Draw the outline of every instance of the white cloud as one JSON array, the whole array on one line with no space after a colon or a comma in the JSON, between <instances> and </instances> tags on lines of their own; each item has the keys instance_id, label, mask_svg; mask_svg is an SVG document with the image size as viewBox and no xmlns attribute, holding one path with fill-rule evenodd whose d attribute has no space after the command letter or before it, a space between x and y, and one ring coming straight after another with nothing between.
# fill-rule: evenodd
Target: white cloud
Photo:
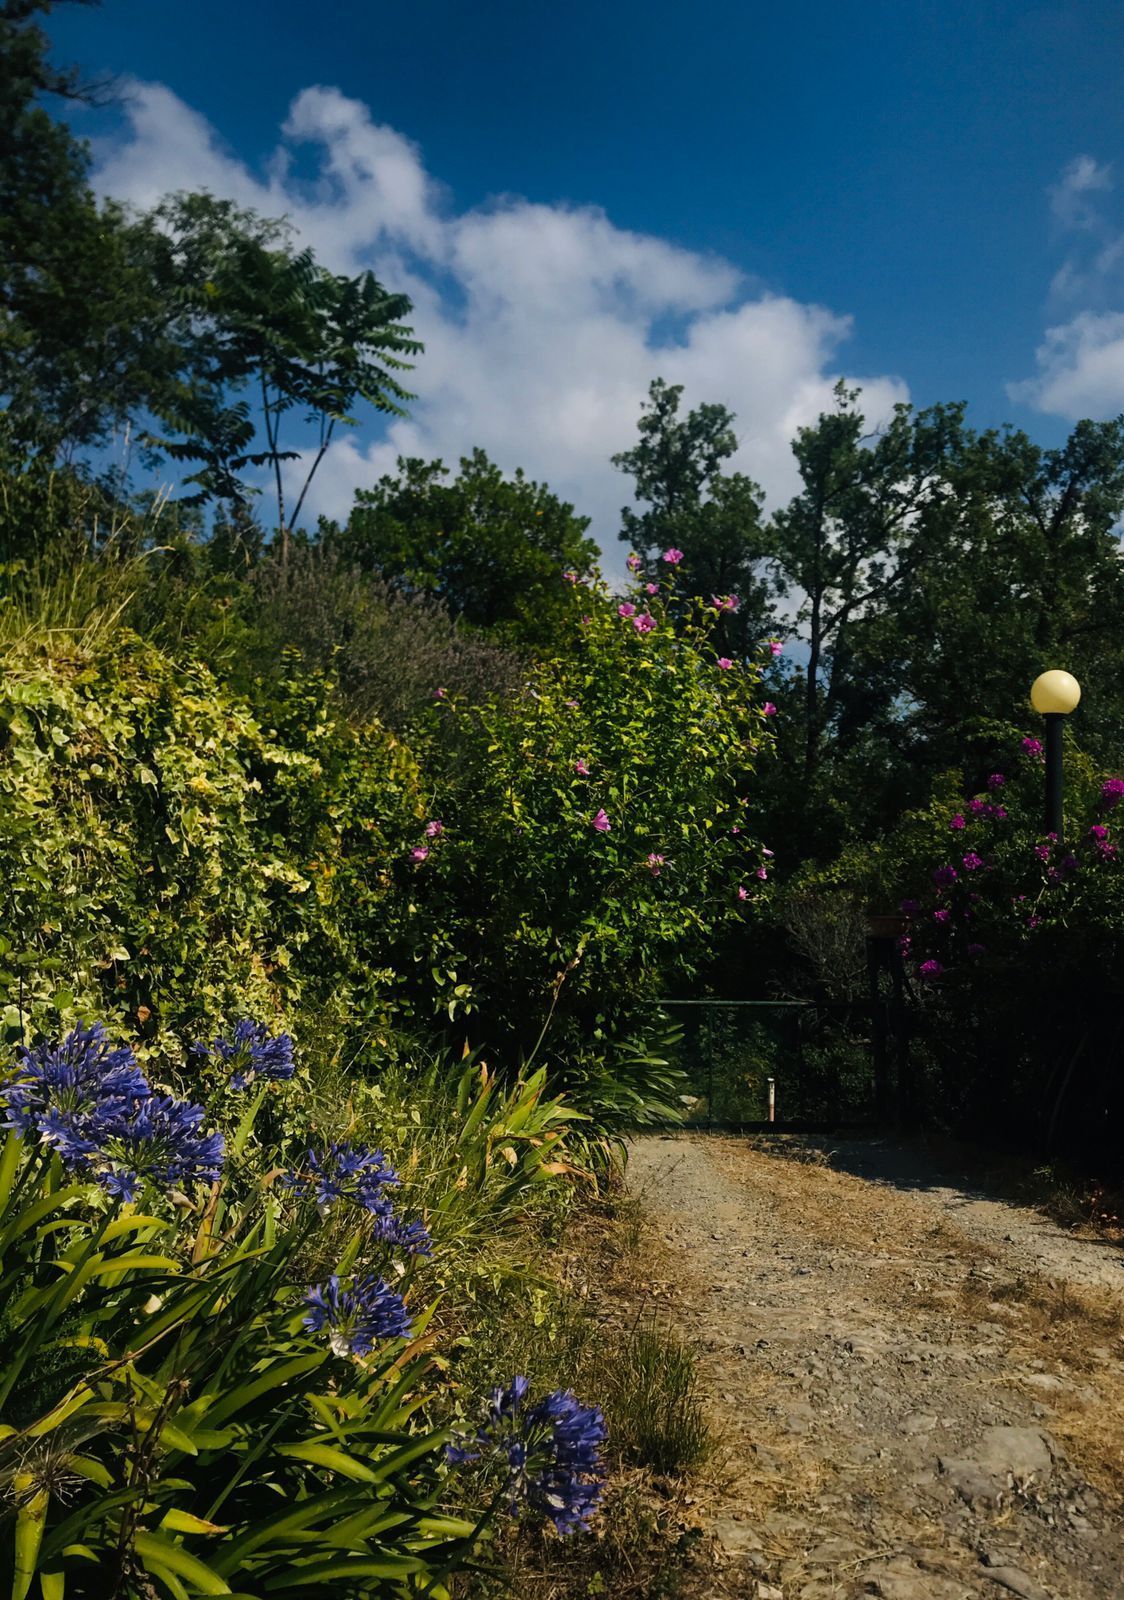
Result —
<instances>
[{"instance_id":1,"label":"white cloud","mask_svg":"<svg viewBox=\"0 0 1124 1600\"><path fill-rule=\"evenodd\" d=\"M1034 378L1007 386L1012 399L1032 404L1038 410L1076 420L1083 417L1106 418L1124 412L1124 312L1084 312L1064 324L1047 329L1044 341L1035 353L1039 372Z\"/></svg>"},{"instance_id":2,"label":"white cloud","mask_svg":"<svg viewBox=\"0 0 1124 1600\"><path fill-rule=\"evenodd\" d=\"M1065 169L1059 182L1050 188L1049 193L1052 214L1059 225L1066 229L1080 229L1096 226L1098 211L1090 196L1107 192L1113 187L1112 168L1108 165L1099 163L1091 156L1083 154L1074 158Z\"/></svg>"},{"instance_id":3,"label":"white cloud","mask_svg":"<svg viewBox=\"0 0 1124 1600\"><path fill-rule=\"evenodd\" d=\"M654 375L684 384L687 404L721 400L738 414L738 466L759 480L773 500L789 495L797 484L789 445L794 430L830 405L838 348L850 334L850 321L823 308L753 289L730 262L619 228L596 206L541 205L510 197L458 214L409 139L373 121L366 107L331 88L306 88L292 103L275 152L259 177L226 148L208 123L161 84L135 84L131 92L128 133L99 151L98 181L102 191L145 207L176 188L206 188L270 215L287 214L300 236L335 270L370 268L390 287L406 290L416 303L412 321L427 348L411 381L420 394L409 419L344 437L331 446L310 496L310 511L343 516L356 489L392 468L398 453L455 458L479 443L507 470L521 465L594 517L593 530L617 566L616 528L629 483L609 466L609 456L632 443L641 402ZM907 393L899 378L862 378L869 418L879 420ZM314 177L307 179L308 159L294 160L306 145L315 151Z\"/></svg>"},{"instance_id":4,"label":"white cloud","mask_svg":"<svg viewBox=\"0 0 1124 1600\"><path fill-rule=\"evenodd\" d=\"M1072 159L1057 184L1048 190L1053 219L1069 237L1068 255L1052 279L1049 294L1059 320L1047 329L1036 353L1036 375L1006 386L1009 396L1042 412L1075 420L1085 417L1106 418L1124 412L1124 313L1115 309L1124 290L1124 233L1110 212L1107 198L1114 189L1113 169L1085 154Z\"/></svg>"}]
</instances>

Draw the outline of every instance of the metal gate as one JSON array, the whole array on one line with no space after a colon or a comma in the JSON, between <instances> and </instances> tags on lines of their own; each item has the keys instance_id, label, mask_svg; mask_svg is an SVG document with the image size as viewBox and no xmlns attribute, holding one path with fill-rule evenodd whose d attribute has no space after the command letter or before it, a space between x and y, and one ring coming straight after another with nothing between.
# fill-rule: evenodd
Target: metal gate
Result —
<instances>
[{"instance_id":1,"label":"metal gate","mask_svg":"<svg viewBox=\"0 0 1124 1600\"><path fill-rule=\"evenodd\" d=\"M682 1027L677 1060L689 1079L688 1126L734 1129L776 1128L797 1131L873 1124L879 1114L879 1075L874 1071L881 1007L869 1002L834 1004L810 1001L732 1000L706 998L663 1001Z\"/></svg>"}]
</instances>

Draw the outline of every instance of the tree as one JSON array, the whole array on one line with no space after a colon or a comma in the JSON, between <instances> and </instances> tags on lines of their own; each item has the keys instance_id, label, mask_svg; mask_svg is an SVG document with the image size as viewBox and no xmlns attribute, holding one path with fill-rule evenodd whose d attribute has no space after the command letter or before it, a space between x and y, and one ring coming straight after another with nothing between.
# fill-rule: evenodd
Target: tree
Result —
<instances>
[{"instance_id":1,"label":"tree","mask_svg":"<svg viewBox=\"0 0 1124 1600\"><path fill-rule=\"evenodd\" d=\"M561 577L567 570L584 577L592 568L598 555L596 544L585 535L590 521L519 469L509 478L479 448L460 461L460 474L449 482L449 469L440 461L399 458L397 475L384 475L373 489L358 491L354 509L343 529L325 524L322 536L327 544L360 569L377 572L401 591L433 594L442 600L452 616L483 628L501 628L515 639L540 647L567 612Z\"/></svg>"},{"instance_id":2,"label":"tree","mask_svg":"<svg viewBox=\"0 0 1124 1600\"><path fill-rule=\"evenodd\" d=\"M655 379L639 418L639 443L613 457L613 465L635 478L635 496L646 509L623 508L621 537L639 557L646 577L657 578L660 552L672 547L682 550L690 588L706 597L737 597L738 610L724 612L715 642L724 653L747 655L772 627L769 580L762 571L767 550L761 516L763 497L759 487L742 473L724 473L723 465L737 449L733 414L720 404L705 404L680 417L681 387Z\"/></svg>"},{"instance_id":3,"label":"tree","mask_svg":"<svg viewBox=\"0 0 1124 1600\"><path fill-rule=\"evenodd\" d=\"M859 390L836 386L836 408L798 432L793 448L804 486L800 493L770 520L769 547L785 592L798 596L797 620L807 628L808 658L805 670L803 772L805 784L815 777L826 736L839 715L853 668L853 632L860 620L869 621L897 595L902 597L940 543L943 525L956 511L949 468L963 442L963 406L944 404L916 414L909 405L896 405L891 421L877 435L866 435Z\"/></svg>"},{"instance_id":4,"label":"tree","mask_svg":"<svg viewBox=\"0 0 1124 1600\"><path fill-rule=\"evenodd\" d=\"M1080 421L1063 447L1045 450L1016 429L967 436L947 467L952 509L909 584L890 596L880 614L866 617L854 631L850 686L840 696L840 732L845 737L863 721L884 742L890 757L922 779L948 765L989 767L1000 728L1025 722L1028 684L1046 666L1067 666L1081 679L1086 693L1076 720L1083 741L1110 761L1115 759L1124 733L1124 584L1118 529L1124 510L1124 418L1106 422ZM865 710L858 704L864 682L871 690Z\"/></svg>"},{"instance_id":5,"label":"tree","mask_svg":"<svg viewBox=\"0 0 1124 1600\"><path fill-rule=\"evenodd\" d=\"M46 97L99 102L105 91L81 84L76 71L57 69L48 60L49 41L37 18L51 10L51 0L2 0L0 7L0 394L4 397L9 438L25 450L53 457L103 442L112 429L150 402L179 360L166 338L167 312L152 275L152 231L112 203L99 204L88 186L88 149L40 102Z\"/></svg>"},{"instance_id":6,"label":"tree","mask_svg":"<svg viewBox=\"0 0 1124 1600\"><path fill-rule=\"evenodd\" d=\"M181 330L189 351L189 363L174 399L160 408L161 417L180 437L163 437L158 443L172 458L200 464L187 481L196 485L196 499L243 503L253 491L241 477L247 467L269 466L273 473L282 552L338 425L355 425L351 414L359 401L398 416L411 396L397 379L422 347L402 321L412 309L408 296L387 292L370 271L350 277L333 274L317 262L311 249L293 251L286 226L206 194L179 194L162 203L152 220L169 235L163 264L169 298L179 307ZM315 431L315 450L291 513L286 512L282 463L300 458L301 451L281 443L283 422L295 409Z\"/></svg>"}]
</instances>

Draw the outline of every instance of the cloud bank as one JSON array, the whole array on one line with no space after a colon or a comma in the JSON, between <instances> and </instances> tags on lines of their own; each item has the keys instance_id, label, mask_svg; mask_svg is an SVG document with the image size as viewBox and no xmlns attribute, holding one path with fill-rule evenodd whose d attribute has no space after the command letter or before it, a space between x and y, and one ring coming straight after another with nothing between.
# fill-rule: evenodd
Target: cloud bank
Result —
<instances>
[{"instance_id":1,"label":"cloud bank","mask_svg":"<svg viewBox=\"0 0 1124 1600\"><path fill-rule=\"evenodd\" d=\"M1074 420L1086 417L1105 419L1124 412L1124 313L1116 309L1124 296L1124 231L1111 212L1115 183L1112 168L1085 154L1075 157L1048 192L1052 219L1066 247L1066 255L1050 286L1050 305L1061 320L1048 327L1036 352L1036 374L1031 378L1007 385L1010 397L1042 412Z\"/></svg>"},{"instance_id":2,"label":"cloud bank","mask_svg":"<svg viewBox=\"0 0 1124 1600\"><path fill-rule=\"evenodd\" d=\"M427 347L410 382L420 395L409 419L352 432L333 444L310 495L312 513L345 516L355 490L393 468L398 454L441 456L449 463L479 444L508 471L519 465L593 516L593 531L616 567L619 508L628 498L628 481L611 468L608 457L632 443L641 403L654 376L685 385L685 402L724 401L737 415L737 466L757 479L773 502L792 494L797 481L789 447L793 432L830 405L840 347L852 332L849 317L752 286L730 262L618 227L596 205L538 204L508 195L459 213L408 137L374 122L367 107L329 87L308 87L294 98L270 160L256 173L223 145L211 124L163 85L137 82L131 88L124 134L97 149L97 183L102 192L146 208L176 189L206 189L269 215L287 214L302 241L337 272L371 268L386 285L412 295L413 325ZM864 388L868 418L878 421L907 393L898 377L847 375Z\"/></svg>"}]
</instances>

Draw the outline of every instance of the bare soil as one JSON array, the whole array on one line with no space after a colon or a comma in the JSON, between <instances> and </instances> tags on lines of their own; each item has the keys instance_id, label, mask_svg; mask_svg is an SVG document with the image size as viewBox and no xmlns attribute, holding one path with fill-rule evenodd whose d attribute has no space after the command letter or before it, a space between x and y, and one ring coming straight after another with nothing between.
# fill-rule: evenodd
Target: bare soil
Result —
<instances>
[{"instance_id":1,"label":"bare soil","mask_svg":"<svg viewBox=\"0 0 1124 1600\"><path fill-rule=\"evenodd\" d=\"M636 1139L627 1176L659 1245L649 1293L698 1349L713 1416L725 1440L725 1465L707 1501L716 1565L702 1593L771 1600L842 1600L873 1595L888 1600L1005 1600L1115 1600L1124 1595L1124 1258L1118 1244L1077 1239L1039 1214L974 1189L964 1173L939 1169L920 1147L886 1141L749 1140L699 1134Z\"/></svg>"}]
</instances>

